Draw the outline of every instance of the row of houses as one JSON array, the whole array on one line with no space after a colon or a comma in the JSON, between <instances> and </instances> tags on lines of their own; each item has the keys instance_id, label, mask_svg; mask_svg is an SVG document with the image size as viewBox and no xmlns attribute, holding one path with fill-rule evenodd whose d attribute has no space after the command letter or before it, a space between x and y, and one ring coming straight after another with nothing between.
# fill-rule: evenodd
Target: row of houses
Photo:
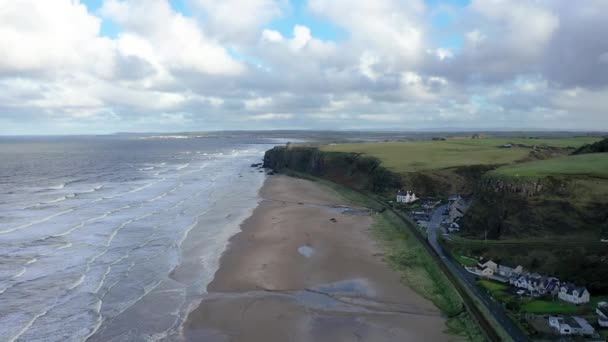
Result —
<instances>
[{"instance_id":1,"label":"row of houses","mask_svg":"<svg viewBox=\"0 0 608 342\"><path fill-rule=\"evenodd\" d=\"M478 264L476 268L466 268L471 272L483 277L506 283L516 288L524 290L528 292L533 296L540 296L548 294L555 295L561 300L573 304L584 304L590 302L590 292L584 287L577 286L573 284L565 282L562 283L558 278L545 276L535 273L525 272L521 265L513 268L504 265L500 265L490 260L482 264Z\"/></svg>"}]
</instances>

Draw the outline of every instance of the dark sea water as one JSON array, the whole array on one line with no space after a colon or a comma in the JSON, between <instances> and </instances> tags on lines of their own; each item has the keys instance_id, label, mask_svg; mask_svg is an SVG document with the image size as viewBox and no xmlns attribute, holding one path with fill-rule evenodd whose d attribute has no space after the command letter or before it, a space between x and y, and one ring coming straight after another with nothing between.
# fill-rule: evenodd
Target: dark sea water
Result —
<instances>
[{"instance_id":1,"label":"dark sea water","mask_svg":"<svg viewBox=\"0 0 608 342\"><path fill-rule=\"evenodd\" d=\"M266 176L249 165L261 161L263 152L276 142L258 139L192 138L185 139L125 136L90 137L0 138L0 341L133 341L180 340L180 327L187 313L203 298L206 286L212 279L229 238L239 230L239 225L258 203L257 193Z\"/></svg>"}]
</instances>

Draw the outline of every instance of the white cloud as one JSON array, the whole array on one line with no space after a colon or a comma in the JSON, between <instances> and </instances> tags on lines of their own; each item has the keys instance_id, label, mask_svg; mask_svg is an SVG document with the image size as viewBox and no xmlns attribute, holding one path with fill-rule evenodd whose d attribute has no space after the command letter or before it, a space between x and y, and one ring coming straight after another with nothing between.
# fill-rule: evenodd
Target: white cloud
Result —
<instances>
[{"instance_id":1,"label":"white cloud","mask_svg":"<svg viewBox=\"0 0 608 342\"><path fill-rule=\"evenodd\" d=\"M299 25L295 25L293 31L293 37L290 41L290 45L291 49L297 51L305 47L312 39L311 32L309 28L305 26Z\"/></svg>"},{"instance_id":2,"label":"white cloud","mask_svg":"<svg viewBox=\"0 0 608 342\"><path fill-rule=\"evenodd\" d=\"M294 117L294 115L290 113L266 113L264 114L260 114L249 117L253 120L283 120L290 119Z\"/></svg>"},{"instance_id":3,"label":"white cloud","mask_svg":"<svg viewBox=\"0 0 608 342\"><path fill-rule=\"evenodd\" d=\"M263 40L268 42L275 43L282 42L284 39L281 33L280 32L268 29L264 29L262 33L262 38Z\"/></svg>"},{"instance_id":4,"label":"white cloud","mask_svg":"<svg viewBox=\"0 0 608 342\"><path fill-rule=\"evenodd\" d=\"M379 77L378 73L374 70L374 66L380 62L380 58L371 51L365 51L360 55L359 69L361 73L370 79L374 81Z\"/></svg>"},{"instance_id":5,"label":"white cloud","mask_svg":"<svg viewBox=\"0 0 608 342\"><path fill-rule=\"evenodd\" d=\"M101 23L100 19L88 13L86 7L76 1L64 0L45 1L29 0L18 1L8 0L0 0L0 72L19 73L51 73L72 68L80 68L101 74L106 74L110 71L113 54L111 41L98 36Z\"/></svg>"},{"instance_id":6,"label":"white cloud","mask_svg":"<svg viewBox=\"0 0 608 342\"><path fill-rule=\"evenodd\" d=\"M479 45L485 41L487 37L482 33L478 30L472 30L474 31L467 32L465 36L467 44L470 46L475 47Z\"/></svg>"},{"instance_id":7,"label":"white cloud","mask_svg":"<svg viewBox=\"0 0 608 342\"><path fill-rule=\"evenodd\" d=\"M423 51L423 27L416 19L423 15L425 6L422 0L405 1L395 0L377 0L373 1L359 0L309 0L309 7L314 13L328 18L333 22L349 31L351 40L357 45L371 47L384 54L397 57L405 62L415 62L419 60Z\"/></svg>"},{"instance_id":8,"label":"white cloud","mask_svg":"<svg viewBox=\"0 0 608 342\"><path fill-rule=\"evenodd\" d=\"M141 45L150 45L143 49L147 52L145 58L151 62L159 61L170 69L180 71L192 71L207 74L223 74L234 75L244 71L244 67L230 56L226 49L205 35L195 20L184 16L174 11L166 0L132 0L128 2L117 0L106 0L101 12L105 17L115 21L125 29L125 33L134 36L131 40L139 39L143 41Z\"/></svg>"},{"instance_id":9,"label":"white cloud","mask_svg":"<svg viewBox=\"0 0 608 342\"><path fill-rule=\"evenodd\" d=\"M246 109L252 111L269 106L273 101L271 97L257 97L257 98L245 100L244 102L245 106Z\"/></svg>"},{"instance_id":10,"label":"white cloud","mask_svg":"<svg viewBox=\"0 0 608 342\"><path fill-rule=\"evenodd\" d=\"M442 61L448 59L452 58L454 57L454 53L449 49L443 48L438 48L433 51L434 50L429 50L428 52L435 55L438 59Z\"/></svg>"},{"instance_id":11,"label":"white cloud","mask_svg":"<svg viewBox=\"0 0 608 342\"><path fill-rule=\"evenodd\" d=\"M548 9L542 6L537 2L525 0L473 0L471 4L471 8L490 20L492 24L497 26L502 31L499 36L493 38L503 40L502 44L504 44L511 48L512 53L517 53L523 57L534 58L541 54L554 33L558 29L560 21L558 17ZM479 42L480 35L476 34L468 38L472 41Z\"/></svg>"},{"instance_id":12,"label":"white cloud","mask_svg":"<svg viewBox=\"0 0 608 342\"><path fill-rule=\"evenodd\" d=\"M24 132L26 127L57 132L103 132L121 130L167 130L275 127L340 128L412 128L433 125L459 127L506 125L516 127L544 121L546 127L588 127L608 129L606 118L608 79L604 71L608 61L608 43L603 39L608 29L602 16L607 2L592 0L586 2L507 0L475 0L465 8L449 10L455 24L441 29L464 38L460 48L443 48L429 19L434 12L423 1L379 0L310 0L306 9L320 21L341 31L337 40L322 39L317 26L298 23L286 34L269 27L271 21L284 19L297 9L284 0L186 0L191 16L175 11L168 0L105 0L101 10L93 13L77 0L0 0L0 133ZM115 38L101 37L100 30L103 21L113 21L120 30Z\"/></svg>"},{"instance_id":13,"label":"white cloud","mask_svg":"<svg viewBox=\"0 0 608 342\"><path fill-rule=\"evenodd\" d=\"M272 19L281 15L285 9L284 1L266 0L188 0L194 7L202 11L203 19L208 29L218 38L232 42L240 42L256 38L258 30L264 25Z\"/></svg>"}]
</instances>

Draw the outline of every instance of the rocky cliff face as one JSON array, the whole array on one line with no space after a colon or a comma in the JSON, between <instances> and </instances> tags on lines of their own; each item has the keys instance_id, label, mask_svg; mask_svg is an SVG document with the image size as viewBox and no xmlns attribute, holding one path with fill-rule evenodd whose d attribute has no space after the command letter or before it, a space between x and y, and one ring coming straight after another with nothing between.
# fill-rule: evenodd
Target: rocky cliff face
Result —
<instances>
[{"instance_id":1,"label":"rocky cliff face","mask_svg":"<svg viewBox=\"0 0 608 342\"><path fill-rule=\"evenodd\" d=\"M308 174L357 189L379 193L391 193L402 186L400 178L380 165L380 161L378 159L353 153L325 152L313 147L275 147L264 154L264 167L279 171L287 169Z\"/></svg>"}]
</instances>

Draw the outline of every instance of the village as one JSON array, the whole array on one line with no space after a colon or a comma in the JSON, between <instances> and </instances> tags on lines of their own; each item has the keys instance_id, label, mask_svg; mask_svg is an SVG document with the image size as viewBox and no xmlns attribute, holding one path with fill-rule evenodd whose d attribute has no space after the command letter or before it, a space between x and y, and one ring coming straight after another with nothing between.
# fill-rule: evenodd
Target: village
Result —
<instances>
[{"instance_id":1,"label":"village","mask_svg":"<svg viewBox=\"0 0 608 342\"><path fill-rule=\"evenodd\" d=\"M608 298L604 297L599 300L592 297L585 284L575 284L567 280L526 270L522 265L506 265L494 260L471 256L460 256L457 262L474 280L475 284L493 300L501 303L510 317L523 317L528 332L533 331L535 336L545 339L596 341L600 338L599 331L608 329ZM435 228L442 239L450 239L461 231L460 221L470 205L471 199L455 195L444 198L431 198L417 197L413 191L397 191L394 205L406 214L424 232L430 235ZM535 306L556 307L555 313L541 312L553 310L531 310L520 315L522 307L527 308ZM433 218L437 210L441 211L442 219L438 225L434 225Z\"/></svg>"}]
</instances>

